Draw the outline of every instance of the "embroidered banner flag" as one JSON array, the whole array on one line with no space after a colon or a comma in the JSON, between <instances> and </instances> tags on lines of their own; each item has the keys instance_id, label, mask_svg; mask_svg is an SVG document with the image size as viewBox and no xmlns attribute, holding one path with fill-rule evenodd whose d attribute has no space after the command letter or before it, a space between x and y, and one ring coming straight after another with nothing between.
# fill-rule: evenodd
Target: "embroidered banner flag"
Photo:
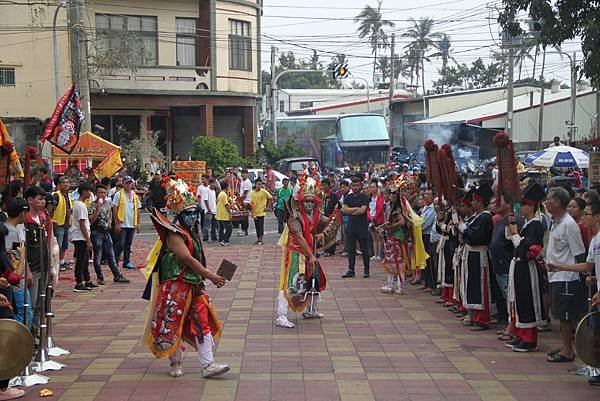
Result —
<instances>
[{"instance_id":1,"label":"embroidered banner flag","mask_svg":"<svg viewBox=\"0 0 600 401\"><path fill-rule=\"evenodd\" d=\"M94 169L94 173L99 180L105 177L110 178L124 167L123 166L120 150L115 150Z\"/></svg>"},{"instance_id":2,"label":"embroidered banner flag","mask_svg":"<svg viewBox=\"0 0 600 401\"><path fill-rule=\"evenodd\" d=\"M78 91L74 83L65 94L60 99L46 127L42 138L42 142L46 140L70 155L79 140L80 129L84 116Z\"/></svg>"}]
</instances>

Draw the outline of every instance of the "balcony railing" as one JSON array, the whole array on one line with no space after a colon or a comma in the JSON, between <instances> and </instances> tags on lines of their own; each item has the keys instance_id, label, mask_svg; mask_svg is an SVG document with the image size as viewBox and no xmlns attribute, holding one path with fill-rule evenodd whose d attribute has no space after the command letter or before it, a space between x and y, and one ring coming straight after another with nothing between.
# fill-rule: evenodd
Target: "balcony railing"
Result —
<instances>
[{"instance_id":1,"label":"balcony railing","mask_svg":"<svg viewBox=\"0 0 600 401\"><path fill-rule=\"evenodd\" d=\"M154 66L152 67L140 67L134 72L130 70L116 70L109 74L92 76L92 82L96 80L96 84L99 88L110 89L151 90L188 90L210 91L210 67L202 67L198 66L194 67L168 66Z\"/></svg>"}]
</instances>

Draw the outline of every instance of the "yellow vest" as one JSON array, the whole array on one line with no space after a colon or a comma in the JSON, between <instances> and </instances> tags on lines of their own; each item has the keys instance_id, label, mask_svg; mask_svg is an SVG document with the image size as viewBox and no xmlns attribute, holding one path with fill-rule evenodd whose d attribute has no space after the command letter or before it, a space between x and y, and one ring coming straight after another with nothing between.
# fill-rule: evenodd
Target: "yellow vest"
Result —
<instances>
[{"instance_id":1,"label":"yellow vest","mask_svg":"<svg viewBox=\"0 0 600 401\"><path fill-rule=\"evenodd\" d=\"M126 210L125 201L125 193L123 188L119 192L119 199L118 212L117 217L119 222L123 223L125 219L125 208ZM139 202L138 196L134 192L134 226L138 226Z\"/></svg>"},{"instance_id":2,"label":"yellow vest","mask_svg":"<svg viewBox=\"0 0 600 401\"><path fill-rule=\"evenodd\" d=\"M59 191L54 194L58 194L58 203L54 211L52 219L53 223L59 226L64 226L67 222L67 208L65 200L65 196ZM69 203L69 209L72 209L72 202L69 196L67 194L67 198ZM71 224L71 215L68 215L69 219L68 223Z\"/></svg>"}]
</instances>

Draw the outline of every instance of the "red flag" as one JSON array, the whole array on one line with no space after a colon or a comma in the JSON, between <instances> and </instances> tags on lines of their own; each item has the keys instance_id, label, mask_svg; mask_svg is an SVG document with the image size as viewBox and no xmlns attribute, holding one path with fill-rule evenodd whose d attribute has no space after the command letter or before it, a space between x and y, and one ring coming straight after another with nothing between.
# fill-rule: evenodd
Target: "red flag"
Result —
<instances>
[{"instance_id":1,"label":"red flag","mask_svg":"<svg viewBox=\"0 0 600 401\"><path fill-rule=\"evenodd\" d=\"M71 154L79 139L81 125L84 119L84 115L81 106L81 102L77 88L74 83L65 94L60 99L46 127L42 138L42 142L47 140L55 146L67 153Z\"/></svg>"}]
</instances>

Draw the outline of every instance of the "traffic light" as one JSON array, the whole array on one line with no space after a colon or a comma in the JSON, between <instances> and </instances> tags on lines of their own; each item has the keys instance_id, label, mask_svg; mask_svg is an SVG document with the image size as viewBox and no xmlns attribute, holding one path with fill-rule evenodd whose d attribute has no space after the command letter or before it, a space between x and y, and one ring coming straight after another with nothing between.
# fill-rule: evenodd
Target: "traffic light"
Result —
<instances>
[{"instance_id":1,"label":"traffic light","mask_svg":"<svg viewBox=\"0 0 600 401\"><path fill-rule=\"evenodd\" d=\"M340 79L345 78L347 77L349 73L348 66L347 64L340 64L335 67L333 74L334 79Z\"/></svg>"}]
</instances>

